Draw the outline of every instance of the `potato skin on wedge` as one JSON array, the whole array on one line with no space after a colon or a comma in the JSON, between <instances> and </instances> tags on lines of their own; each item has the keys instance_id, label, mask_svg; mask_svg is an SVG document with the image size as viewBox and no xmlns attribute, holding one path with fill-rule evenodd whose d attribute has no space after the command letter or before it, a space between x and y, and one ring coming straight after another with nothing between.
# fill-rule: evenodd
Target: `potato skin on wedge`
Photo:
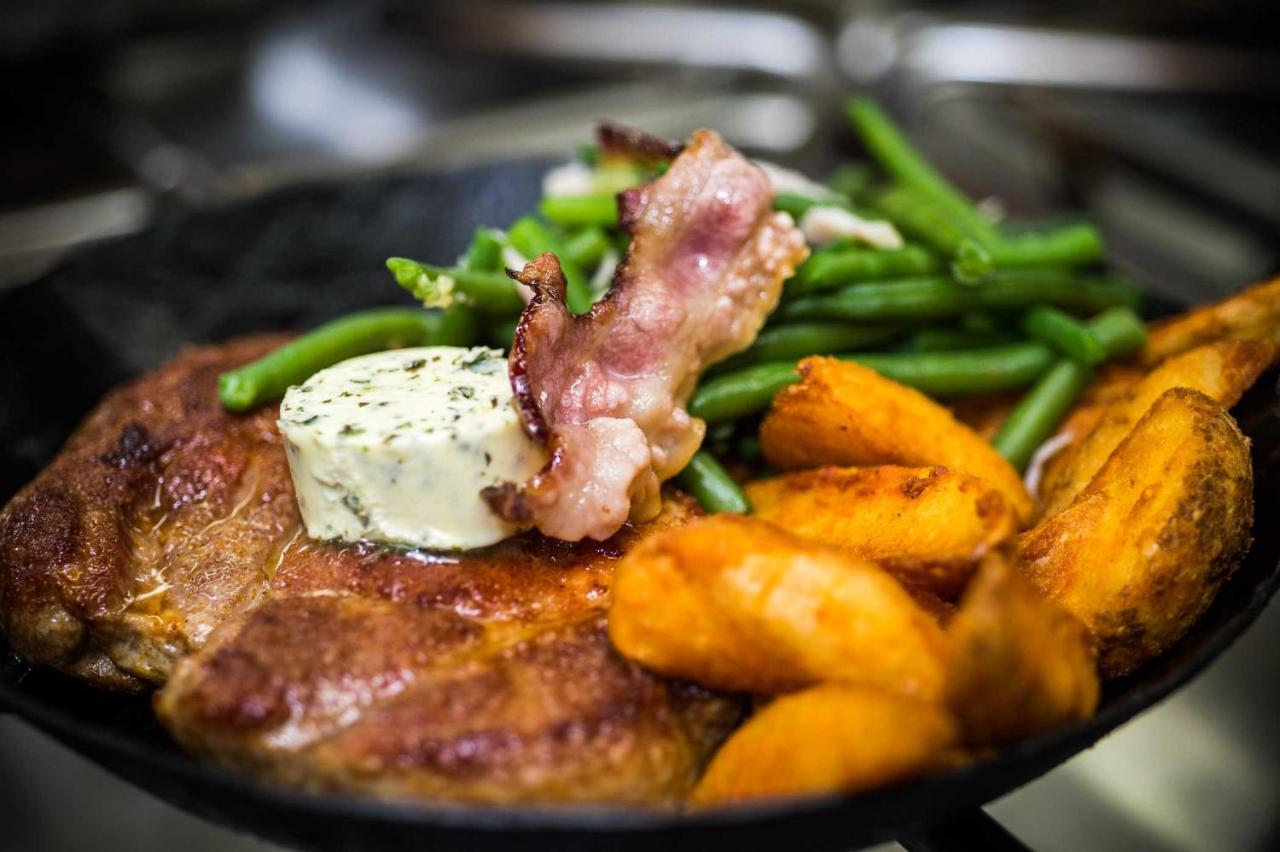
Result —
<instances>
[{"instance_id":1,"label":"potato skin on wedge","mask_svg":"<svg viewBox=\"0 0 1280 852\"><path fill-rule=\"evenodd\" d=\"M1148 340L1138 355L1138 362L1148 366L1153 366L1168 358L1204 344L1221 340L1267 340L1280 347L1280 276L1252 287L1218 302L1198 307L1177 316L1156 323L1150 328Z\"/></svg>"},{"instance_id":2,"label":"potato skin on wedge","mask_svg":"<svg viewBox=\"0 0 1280 852\"><path fill-rule=\"evenodd\" d=\"M748 484L745 489L758 518L769 521L798 536L845 549L875 562L907 585L928 590L942 597L953 597L961 590L983 555L1016 533L1016 520L1000 493L978 478L942 467L907 467L888 465L873 467L826 467L794 472Z\"/></svg>"},{"instance_id":3,"label":"potato skin on wedge","mask_svg":"<svg viewBox=\"0 0 1280 852\"><path fill-rule=\"evenodd\" d=\"M1012 742L1091 715L1097 705L1100 689L1094 652L1084 624L1048 599L1019 573L1012 560L1004 552L993 552L984 559L947 628L952 651L947 703L961 723L966 744L978 746L996 745Z\"/></svg>"},{"instance_id":4,"label":"potato skin on wedge","mask_svg":"<svg viewBox=\"0 0 1280 852\"><path fill-rule=\"evenodd\" d=\"M1272 362L1276 353L1275 344L1260 340L1241 340L1213 343L1198 347L1169 359L1148 374L1119 399L1104 408L1094 426L1083 438L1051 460L1044 470L1039 489L1043 516L1048 517L1064 509L1084 489L1136 423L1169 388L1182 387L1200 391L1229 409Z\"/></svg>"},{"instance_id":5,"label":"potato skin on wedge","mask_svg":"<svg viewBox=\"0 0 1280 852\"><path fill-rule=\"evenodd\" d=\"M946 408L917 391L890 380L861 365L824 357L808 357L798 364L801 381L779 392L761 426L760 441L766 460L776 468L787 470L833 465L841 466L891 464L910 466L941 465L982 479L1001 492L1021 526L1028 523L1035 508L1018 472L981 436L957 420Z\"/></svg>"},{"instance_id":6,"label":"potato skin on wedge","mask_svg":"<svg viewBox=\"0 0 1280 852\"><path fill-rule=\"evenodd\" d=\"M1247 549L1252 518L1252 473L1249 444L1223 406L1199 391L1176 387L1163 393L1113 452L1097 474L1070 506L1019 537L1019 567L1039 589L1086 624L1097 644L1101 672L1108 677L1126 675L1176 642L1205 610Z\"/></svg>"},{"instance_id":7,"label":"potato skin on wedge","mask_svg":"<svg viewBox=\"0 0 1280 852\"><path fill-rule=\"evenodd\" d=\"M747 800L863 790L890 783L945 765L959 735L956 723L942 706L868 688L826 684L776 699L731 736L714 757L691 798L694 805L703 806Z\"/></svg>"},{"instance_id":8,"label":"potato skin on wedge","mask_svg":"<svg viewBox=\"0 0 1280 852\"><path fill-rule=\"evenodd\" d=\"M621 560L613 583L609 634L619 653L659 673L723 690L762 693L790 692L826 680L872 685L909 696L932 699L942 695L945 672L945 641L936 620L917 604L900 584L875 564L848 553L799 539L762 520L719 514L645 540Z\"/></svg>"}]
</instances>

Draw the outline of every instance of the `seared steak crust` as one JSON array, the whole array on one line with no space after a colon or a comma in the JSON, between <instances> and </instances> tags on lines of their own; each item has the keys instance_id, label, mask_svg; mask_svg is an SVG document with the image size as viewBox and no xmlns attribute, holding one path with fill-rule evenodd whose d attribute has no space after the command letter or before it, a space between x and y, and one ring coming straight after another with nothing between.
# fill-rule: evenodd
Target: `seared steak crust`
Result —
<instances>
[{"instance_id":1,"label":"seared steak crust","mask_svg":"<svg viewBox=\"0 0 1280 852\"><path fill-rule=\"evenodd\" d=\"M224 346L189 350L156 371L112 391L74 433L56 459L0 512L0 626L14 650L31 662L55 668L108 687L137 690L165 680L175 659L201 645L210 631L231 614L255 602L266 589L269 560L279 541L296 530L297 512L273 411L263 410L245 418L226 414L214 393L218 374L281 343L280 335L247 338Z\"/></svg>"},{"instance_id":2,"label":"seared steak crust","mask_svg":"<svg viewBox=\"0 0 1280 852\"><path fill-rule=\"evenodd\" d=\"M224 412L215 395L216 375L279 344L271 335L187 351L158 370L111 393L77 430L58 457L0 513L0 629L24 658L112 688L139 690L168 682L156 699L157 713L181 744L225 764L312 789L357 789L384 796L485 802L566 801L672 802L687 791L706 756L737 718L736 703L645 673L613 653L603 623L614 561L650 529L680 523L697 509L678 496L649 527L627 527L607 541L569 544L530 535L455 557L426 557L371 547L310 542L301 526L273 407L240 417Z\"/></svg>"}]
</instances>

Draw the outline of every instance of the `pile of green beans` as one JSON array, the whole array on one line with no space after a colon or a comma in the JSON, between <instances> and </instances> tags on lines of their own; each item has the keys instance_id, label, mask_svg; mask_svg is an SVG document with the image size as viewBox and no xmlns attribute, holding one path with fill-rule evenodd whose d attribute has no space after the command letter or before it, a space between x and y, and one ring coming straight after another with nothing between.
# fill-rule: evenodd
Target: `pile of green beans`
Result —
<instances>
[{"instance_id":1,"label":"pile of green beans","mask_svg":"<svg viewBox=\"0 0 1280 852\"><path fill-rule=\"evenodd\" d=\"M1053 349L1043 344L1031 341L966 350L915 353L874 352L838 354L839 358L863 364L894 380L934 396L947 397L999 392L1024 387L1041 375L1055 361ZM794 359L759 364L716 376L700 385L690 400L689 413L712 423L725 422L758 413L768 407L779 390L799 380Z\"/></svg>"},{"instance_id":2,"label":"pile of green beans","mask_svg":"<svg viewBox=\"0 0 1280 852\"><path fill-rule=\"evenodd\" d=\"M971 349L928 352L847 353L836 356L865 365L891 379L934 396L949 397L1001 392L1021 388L1033 383L1055 364L1057 354L1052 346L1034 340ZM767 408L779 390L799 380L794 359L756 364L703 381L690 400L689 413L714 424L754 415ZM1082 328L1099 339L1109 357L1119 357L1141 346L1145 331L1140 319L1126 307L1105 310Z\"/></svg>"},{"instance_id":3,"label":"pile of green beans","mask_svg":"<svg viewBox=\"0 0 1280 852\"><path fill-rule=\"evenodd\" d=\"M951 272L960 283L978 284L997 270L1047 265L1085 266L1102 262L1105 252L1098 230L1086 222L1046 232L1007 235L931 165L876 103L865 98L853 98L846 104L846 117L868 151L894 182L875 196L871 205L912 238L932 248L951 260Z\"/></svg>"},{"instance_id":4,"label":"pile of green beans","mask_svg":"<svg viewBox=\"0 0 1280 852\"><path fill-rule=\"evenodd\" d=\"M1135 307L1138 292L1128 283L1106 278L1084 278L1052 274L1045 270L1029 270L1024 272L1001 273L979 288L966 288L943 276L925 276L888 281L875 281L851 286L826 294L799 298L783 304L773 315L774 322L806 321L895 322L925 322L954 318L973 310L1011 310L1045 304L1083 312L1096 311L1114 306Z\"/></svg>"},{"instance_id":5,"label":"pile of green beans","mask_svg":"<svg viewBox=\"0 0 1280 852\"><path fill-rule=\"evenodd\" d=\"M809 355L830 355L859 363L897 381L939 398L1027 389L993 443L1017 467L1024 468L1105 362L1133 351L1144 340L1137 287L1104 271L1105 248L1097 228L1086 222L1039 230L1008 232L931 164L878 104L866 98L852 98L844 113L871 160L848 162L831 175L819 197L777 191L772 205L799 220L816 204L891 223L906 240L899 249L874 248L850 238L817 247L784 286L779 306L750 346L710 370L695 389L687 410L715 427L716 438L697 453L676 480L709 511L750 512L749 502L710 448L756 466L761 452L753 423L780 390L797 381L796 362ZM277 398L285 388L346 357L396 345L491 343L508 347L525 302L504 268L515 254L527 260L552 251L565 273L569 311L581 315L600 297L590 282L607 281L609 264L626 251L629 237L620 230L617 193L664 172L663 164L626 162L589 146L582 158L592 177L576 194L549 194L504 230L481 228L456 264L435 265L393 257L386 264L398 283L432 310L382 310L353 315L317 329L257 362L222 376L218 393L229 410L243 411Z\"/></svg>"},{"instance_id":6,"label":"pile of green beans","mask_svg":"<svg viewBox=\"0 0 1280 852\"><path fill-rule=\"evenodd\" d=\"M785 287L782 302L755 344L703 381L690 401L690 412L716 424L758 416L779 390L797 380L795 360L811 354L833 355L862 363L898 381L939 397L1029 388L994 443L1020 469L1061 420L1103 362L1123 356L1140 343L1144 328L1136 315L1141 295L1135 285L1101 271L1106 251L1098 230L1090 223L1007 234L937 170L875 102L857 97L846 104L846 117L882 175L879 183L866 163L840 168L827 184L894 225L908 242L901 248L886 251L845 241L816 248ZM803 199L784 197L775 205L799 215L807 209ZM883 329L883 340L874 341L874 330Z\"/></svg>"}]
</instances>

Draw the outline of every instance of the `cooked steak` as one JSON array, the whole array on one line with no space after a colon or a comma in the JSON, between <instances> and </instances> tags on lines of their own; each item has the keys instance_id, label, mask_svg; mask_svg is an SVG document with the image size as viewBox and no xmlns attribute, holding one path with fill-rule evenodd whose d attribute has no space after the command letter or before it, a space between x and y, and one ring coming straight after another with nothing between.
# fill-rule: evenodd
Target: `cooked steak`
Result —
<instances>
[{"instance_id":1,"label":"cooked steak","mask_svg":"<svg viewBox=\"0 0 1280 852\"><path fill-rule=\"evenodd\" d=\"M278 335L189 350L160 369L111 393L77 430L58 457L0 513L0 626L12 647L26 659L108 687L140 691L169 681L156 700L159 715L181 744L228 764L309 788L366 790L379 795L494 802L587 800L665 803L683 796L708 753L738 717L736 702L645 673L613 653L602 624L614 562L639 538L697 512L685 498L673 496L656 522L624 529L608 541L568 544L528 534L481 551L439 557L307 540L299 518L273 408L238 417L224 412L214 391L218 374L279 344Z\"/></svg>"},{"instance_id":2,"label":"cooked steak","mask_svg":"<svg viewBox=\"0 0 1280 852\"><path fill-rule=\"evenodd\" d=\"M281 343L279 335L242 340L225 346L189 350L160 369L111 392L75 432L57 458L0 513L0 623L13 649L31 662L59 669L109 687L137 690L165 680L175 659L202 645L211 631L235 612L254 603L263 595L281 546L295 534L298 523L287 466L271 409L240 418L224 412L214 391L218 374Z\"/></svg>"}]
</instances>

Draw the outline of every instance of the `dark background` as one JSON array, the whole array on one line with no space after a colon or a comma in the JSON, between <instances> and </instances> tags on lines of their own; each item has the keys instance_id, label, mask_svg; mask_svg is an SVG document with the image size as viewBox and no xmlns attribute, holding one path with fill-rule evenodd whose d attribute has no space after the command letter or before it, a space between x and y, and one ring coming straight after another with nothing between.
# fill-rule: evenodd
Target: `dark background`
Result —
<instances>
[{"instance_id":1,"label":"dark background","mask_svg":"<svg viewBox=\"0 0 1280 852\"><path fill-rule=\"evenodd\" d=\"M330 2L103 0L8 0L0 15L0 288L21 286L93 241L134 233L184 208L221 206L287 186L533 155L560 155L586 139L592 121L605 116L675 136L710 125L753 153L820 173L852 145L837 106L854 89L876 93L952 178L977 197L993 197L1016 217L1037 218L1084 210L1101 224L1114 261L1165 298L1197 302L1280 271L1280 64L1273 2L843 3ZM991 813L1036 849L1276 849L1280 784L1279 688L1280 618L1273 607L1235 649L1190 688L1049 776L993 806ZM197 822L128 788L13 721L0 717L0 848L254 849L252 841Z\"/></svg>"}]
</instances>

